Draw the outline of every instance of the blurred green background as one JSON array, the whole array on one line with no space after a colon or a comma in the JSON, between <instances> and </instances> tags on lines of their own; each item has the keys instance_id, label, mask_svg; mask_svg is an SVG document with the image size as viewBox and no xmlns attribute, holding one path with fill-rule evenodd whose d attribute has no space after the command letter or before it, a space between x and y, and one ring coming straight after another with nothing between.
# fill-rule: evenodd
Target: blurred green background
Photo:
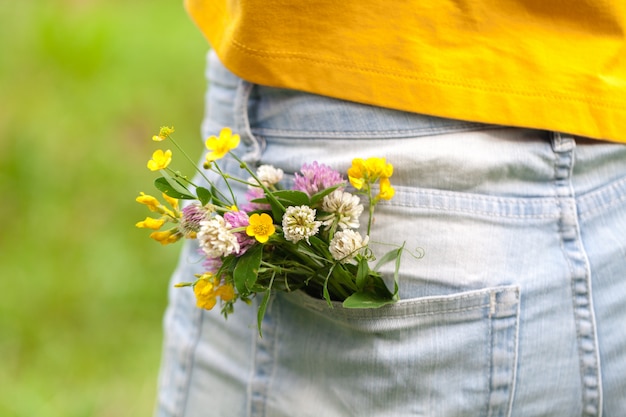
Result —
<instances>
[{"instance_id":1,"label":"blurred green background","mask_svg":"<svg viewBox=\"0 0 626 417\"><path fill-rule=\"evenodd\" d=\"M181 1L30 0L0 2L0 219L0 417L150 416L153 409L161 347L162 323L169 277L175 265L179 248L164 247L148 238L148 231L133 227L149 213L134 201L140 190L153 194L153 174L144 167L157 145L150 139L161 125L174 125L176 137L194 157L201 153L199 129L203 110L205 41L186 14Z\"/></svg>"}]
</instances>

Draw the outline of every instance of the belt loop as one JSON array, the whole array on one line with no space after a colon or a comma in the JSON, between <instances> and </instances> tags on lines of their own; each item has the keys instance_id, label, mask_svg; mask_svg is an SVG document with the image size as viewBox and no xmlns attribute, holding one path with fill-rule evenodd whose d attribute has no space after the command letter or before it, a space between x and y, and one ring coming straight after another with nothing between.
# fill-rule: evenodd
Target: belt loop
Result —
<instances>
[{"instance_id":1,"label":"belt loop","mask_svg":"<svg viewBox=\"0 0 626 417\"><path fill-rule=\"evenodd\" d=\"M241 156L242 160L247 163L252 165L257 163L261 157L262 147L260 141L252 134L250 126L248 106L250 97L254 84L244 80L240 80L237 90L234 106L234 131L239 134L246 148L246 153Z\"/></svg>"},{"instance_id":2,"label":"belt loop","mask_svg":"<svg viewBox=\"0 0 626 417\"><path fill-rule=\"evenodd\" d=\"M563 134L559 132L552 132L551 139L551 143L553 151L557 153L562 153L569 152L573 151L576 145L575 138L574 140L573 136Z\"/></svg>"}]
</instances>

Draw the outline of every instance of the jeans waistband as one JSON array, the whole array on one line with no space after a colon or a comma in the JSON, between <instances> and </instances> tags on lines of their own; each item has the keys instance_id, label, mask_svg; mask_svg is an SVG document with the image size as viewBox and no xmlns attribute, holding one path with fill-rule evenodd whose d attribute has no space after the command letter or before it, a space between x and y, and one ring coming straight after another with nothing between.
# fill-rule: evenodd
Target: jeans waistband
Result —
<instances>
[{"instance_id":1,"label":"jeans waistband","mask_svg":"<svg viewBox=\"0 0 626 417\"><path fill-rule=\"evenodd\" d=\"M274 164L289 174L297 171L303 162L319 161L345 171L353 157L384 156L397 167L393 181L398 193L393 204L416 204L412 196L418 189L429 202L442 198L447 192L462 193L459 201L471 197L474 203L487 208L496 201L505 202L507 198L525 198L524 209L514 208L521 215L537 215L539 207L556 198L581 197L585 209L592 210L594 205L614 200L624 191L626 146L596 141L555 132L481 124L384 109L301 92L256 85L241 79L226 69L211 52L209 58L210 104L204 128L206 134L213 134L223 126L231 126L241 135L243 144L241 152L248 162ZM563 181L570 183L567 187L561 187ZM599 166L603 167L603 173L596 172Z\"/></svg>"}]
</instances>

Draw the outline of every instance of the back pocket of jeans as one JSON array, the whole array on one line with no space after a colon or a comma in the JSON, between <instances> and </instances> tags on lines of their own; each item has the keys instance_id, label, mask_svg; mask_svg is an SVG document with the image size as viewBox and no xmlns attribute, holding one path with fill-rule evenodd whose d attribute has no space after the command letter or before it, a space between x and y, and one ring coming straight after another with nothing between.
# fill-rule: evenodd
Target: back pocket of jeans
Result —
<instances>
[{"instance_id":1,"label":"back pocket of jeans","mask_svg":"<svg viewBox=\"0 0 626 417\"><path fill-rule=\"evenodd\" d=\"M512 397L516 363L518 325L519 287L503 286L442 296L409 299L378 309L345 309L338 305L331 309L323 301L313 299L303 294L280 294L272 305L265 324L265 334L257 346L256 383L264 384L266 415L331 416L406 416L508 416Z\"/></svg>"}]
</instances>

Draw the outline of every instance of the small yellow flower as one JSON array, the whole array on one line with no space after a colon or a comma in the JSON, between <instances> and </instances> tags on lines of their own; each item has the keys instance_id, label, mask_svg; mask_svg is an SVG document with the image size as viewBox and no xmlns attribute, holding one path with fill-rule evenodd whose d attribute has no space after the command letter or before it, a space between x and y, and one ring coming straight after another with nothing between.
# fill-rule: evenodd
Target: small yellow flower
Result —
<instances>
[{"instance_id":1,"label":"small yellow flower","mask_svg":"<svg viewBox=\"0 0 626 417\"><path fill-rule=\"evenodd\" d=\"M225 284L223 285L222 285L216 289L215 294L220 297L223 301L232 301L234 298L235 294L234 287L230 284Z\"/></svg>"},{"instance_id":2,"label":"small yellow flower","mask_svg":"<svg viewBox=\"0 0 626 417\"><path fill-rule=\"evenodd\" d=\"M211 136L207 139L205 144L207 149L210 151L206 157L207 162L211 162L222 158L230 151L234 149L239 145L240 137L238 134L233 134L231 128L223 128L220 132L219 137Z\"/></svg>"},{"instance_id":3,"label":"small yellow flower","mask_svg":"<svg viewBox=\"0 0 626 417\"><path fill-rule=\"evenodd\" d=\"M165 219L161 218L162 219L155 219L150 217L146 217L146 219L137 223L136 222L136 227L141 228L146 228L154 230L157 230L161 228L165 222Z\"/></svg>"},{"instance_id":4,"label":"small yellow flower","mask_svg":"<svg viewBox=\"0 0 626 417\"><path fill-rule=\"evenodd\" d=\"M224 301L229 301L233 300L235 296L234 289L231 284L224 284L220 285L219 280L213 275L209 273L204 273L194 285L193 289L196 297L196 303L197 307L210 310L215 306L217 297L219 297Z\"/></svg>"},{"instance_id":5,"label":"small yellow flower","mask_svg":"<svg viewBox=\"0 0 626 417\"><path fill-rule=\"evenodd\" d=\"M369 158L366 160L366 164L370 177L391 177L393 173L393 165L386 162L385 158L379 158L375 157L373 158Z\"/></svg>"},{"instance_id":6,"label":"small yellow flower","mask_svg":"<svg viewBox=\"0 0 626 417\"><path fill-rule=\"evenodd\" d=\"M368 191L370 185L380 180L380 192L377 198L387 200L392 198L395 192L389 180L393 173L393 165L386 162L385 158L372 157L365 160L357 158L352 161L352 165L347 171L350 183L354 187L359 190L365 187Z\"/></svg>"},{"instance_id":7,"label":"small yellow flower","mask_svg":"<svg viewBox=\"0 0 626 417\"><path fill-rule=\"evenodd\" d=\"M352 166L348 169L347 173L352 186L359 190L362 188L366 181L367 177L367 168L363 159L359 158L355 158L352 162Z\"/></svg>"},{"instance_id":8,"label":"small yellow flower","mask_svg":"<svg viewBox=\"0 0 626 417\"><path fill-rule=\"evenodd\" d=\"M159 213L164 214L168 216L173 219L180 218L182 213L178 210L178 200L168 196L163 193L164 200L165 198L174 210L171 210L162 204L154 197L141 192L140 195L136 199L137 202L146 205L150 211Z\"/></svg>"},{"instance_id":9,"label":"small yellow flower","mask_svg":"<svg viewBox=\"0 0 626 417\"><path fill-rule=\"evenodd\" d=\"M365 160L356 157L352 162L352 166L347 171L351 184L358 189L362 188L365 182L372 184L380 178L388 178L392 176L393 172L393 165L386 162L385 158L372 157Z\"/></svg>"},{"instance_id":10,"label":"small yellow flower","mask_svg":"<svg viewBox=\"0 0 626 417\"><path fill-rule=\"evenodd\" d=\"M178 200L172 197L171 197L164 193L162 193L163 198L164 198L173 209L177 209L178 207Z\"/></svg>"},{"instance_id":11,"label":"small yellow flower","mask_svg":"<svg viewBox=\"0 0 626 417\"><path fill-rule=\"evenodd\" d=\"M196 282L193 288L194 293L196 297L196 303L197 307L206 309L211 310L215 306L216 302L216 297L214 291L214 285L212 281L209 277L204 276Z\"/></svg>"},{"instance_id":12,"label":"small yellow flower","mask_svg":"<svg viewBox=\"0 0 626 417\"><path fill-rule=\"evenodd\" d=\"M264 213L260 214L256 213L249 217L249 225L246 229L246 234L249 236L254 236L257 241L261 243L264 243L268 241L270 235L275 234L275 227L272 218L268 214Z\"/></svg>"},{"instance_id":13,"label":"small yellow flower","mask_svg":"<svg viewBox=\"0 0 626 417\"><path fill-rule=\"evenodd\" d=\"M173 127L169 127L163 126L165 127L161 127L158 135L154 135L152 138L153 141L162 141L166 139L169 135L175 131Z\"/></svg>"},{"instance_id":14,"label":"small yellow flower","mask_svg":"<svg viewBox=\"0 0 626 417\"><path fill-rule=\"evenodd\" d=\"M395 191L387 177L384 177L380 179L380 181L379 185L380 189L377 198L385 200L391 200L395 194Z\"/></svg>"},{"instance_id":15,"label":"small yellow flower","mask_svg":"<svg viewBox=\"0 0 626 417\"><path fill-rule=\"evenodd\" d=\"M182 235L178 232L177 228L173 228L166 231L156 231L150 234L150 238L154 239L163 245L174 243L180 239Z\"/></svg>"},{"instance_id":16,"label":"small yellow flower","mask_svg":"<svg viewBox=\"0 0 626 417\"><path fill-rule=\"evenodd\" d=\"M164 151L159 149L154 152L152 156L152 159L148 161L147 166L151 171L155 171L159 170L164 169L168 166L172 158L172 154L171 150Z\"/></svg>"},{"instance_id":17,"label":"small yellow flower","mask_svg":"<svg viewBox=\"0 0 626 417\"><path fill-rule=\"evenodd\" d=\"M160 202L154 197L150 195L146 195L145 193L141 192L140 191L140 196L136 197L136 201L141 204L147 205L150 210L151 211L155 212L159 211Z\"/></svg>"}]
</instances>

